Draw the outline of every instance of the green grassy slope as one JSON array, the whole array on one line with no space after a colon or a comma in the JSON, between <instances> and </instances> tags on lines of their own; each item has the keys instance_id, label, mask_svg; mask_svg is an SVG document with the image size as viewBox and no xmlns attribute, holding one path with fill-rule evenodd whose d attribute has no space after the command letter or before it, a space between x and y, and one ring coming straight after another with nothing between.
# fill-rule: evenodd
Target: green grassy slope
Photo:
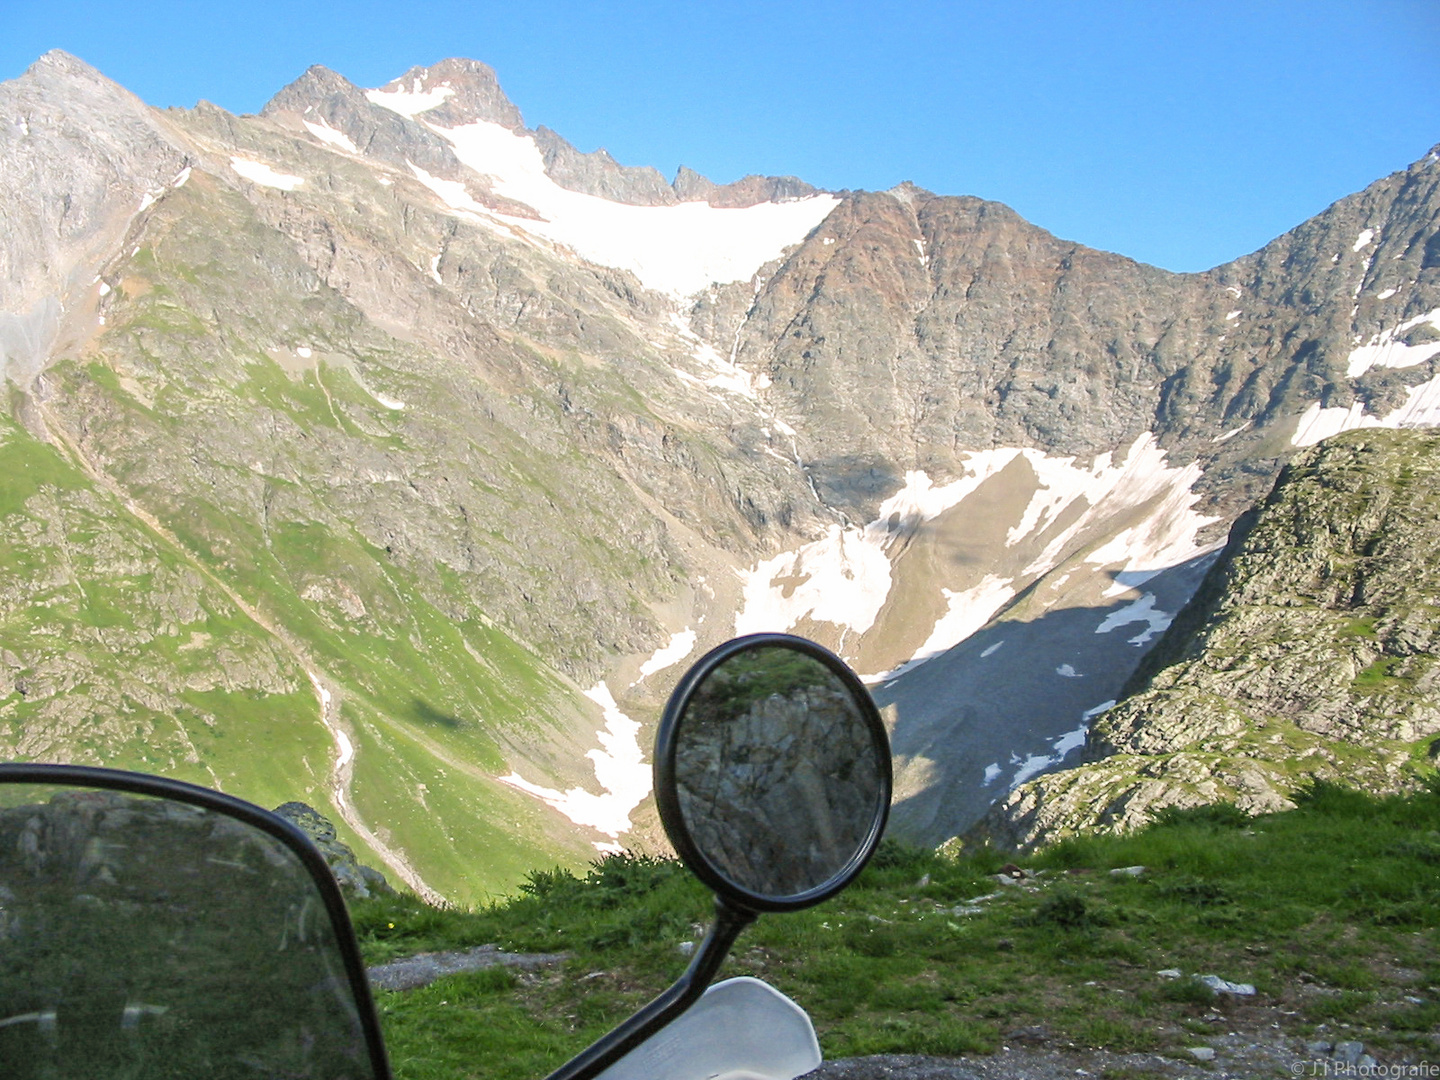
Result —
<instances>
[{"instance_id":1,"label":"green grassy slope","mask_svg":"<svg viewBox=\"0 0 1440 1080\"><path fill-rule=\"evenodd\" d=\"M126 512L112 494L98 487L71 461L6 418L0 420L0 525L7 539L0 549L0 639L4 648L4 672L0 690L0 755L8 759L53 760L159 772L209 786L219 786L270 806L291 797L322 802L330 739L318 721L314 693L291 657L171 546Z\"/></svg>"},{"instance_id":2,"label":"green grassy slope","mask_svg":"<svg viewBox=\"0 0 1440 1080\"><path fill-rule=\"evenodd\" d=\"M42 412L63 453L28 436L10 420L0 511L16 518L1 570L13 595L1 644L17 657L16 677L44 693L11 694L8 757L95 761L156 771L222 787L268 805L304 798L338 818L326 794L336 743L321 724L313 672L331 689L358 749L352 803L378 836L403 849L429 885L455 900L472 900L512 889L526 867L551 858L580 867L593 852L590 834L496 780L522 761L531 779L561 787L582 780L599 713L571 680L487 614L517 603L510 577L543 576L545 557L588 568L601 580L645 580L646 570L598 527L580 552L551 527L536 541L526 502L543 498L556 516L568 495L538 495L566 464L527 446L523 457L496 425L475 426L440 381L417 382L416 372L440 361L377 332L299 263L294 251L252 217L248 203L196 180L151 215L146 241L114 270L105 326L89 344L50 369L54 392ZM522 468L531 483L503 493L484 477ZM556 618L554 603L552 649L583 628ZM425 408L393 409L386 394L421 400ZM88 642L83 665L66 656L77 637ZM329 356L301 365L299 348ZM124 687L145 685L138 706ZM309 276L295 297L285 288Z\"/></svg>"},{"instance_id":3,"label":"green grassy slope","mask_svg":"<svg viewBox=\"0 0 1440 1080\"><path fill-rule=\"evenodd\" d=\"M1175 812L1138 834L1067 841L1024 861L1030 876L1018 885L996 884L1008 856L986 849L959 857L886 845L850 891L806 913L765 917L743 934L723 973L762 976L810 1011L826 1058L885 1052L951 1055L991 1052L1019 1036L1049 1046L1151 1051L1188 1059L1185 1049L1234 1032L1256 1040L1357 1039L1388 1062L1418 1061L1435 1049L1430 1037L1440 1021L1440 786L1413 796L1380 798L1322 785L1292 811L1252 819L1225 806ZM354 914L371 963L422 951L494 942L514 951L567 951L564 966L519 976L505 969L449 976L424 989L380 994L382 1016L397 1076L405 1080L541 1077L657 992L685 965L678 945L695 941L709 910L709 896L675 863L607 857L583 881L561 872L531 874L525 897L476 912L440 912L406 900L361 902ZM1210 974L1257 988L1252 998L1217 995L1195 977ZM1136 876L1109 871L1144 865Z\"/></svg>"}]
</instances>

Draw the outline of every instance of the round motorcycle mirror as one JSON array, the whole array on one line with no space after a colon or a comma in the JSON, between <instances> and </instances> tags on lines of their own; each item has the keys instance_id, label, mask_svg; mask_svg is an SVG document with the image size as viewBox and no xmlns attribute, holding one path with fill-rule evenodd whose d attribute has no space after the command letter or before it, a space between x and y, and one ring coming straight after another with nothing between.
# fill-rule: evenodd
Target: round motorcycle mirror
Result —
<instances>
[{"instance_id":1,"label":"round motorcycle mirror","mask_svg":"<svg viewBox=\"0 0 1440 1080\"><path fill-rule=\"evenodd\" d=\"M724 902L751 912L797 910L825 900L845 887L864 867L879 840L888 815L892 780L888 738L876 707L861 681L838 657L812 641L784 634L757 634L728 641L702 658L682 679L666 707L657 738L655 762L657 801L663 824L680 857Z\"/></svg>"},{"instance_id":2,"label":"round motorcycle mirror","mask_svg":"<svg viewBox=\"0 0 1440 1080\"><path fill-rule=\"evenodd\" d=\"M782 633L737 638L709 652L688 671L668 701L657 737L654 764L657 802L664 826L681 859L716 893L716 920L682 976L641 1010L551 1074L548 1080L602 1080L635 1074L622 1063L614 1074L605 1071L695 1003L718 971L737 935L762 912L796 910L832 897L859 873L877 845L887 818L892 789L888 737L868 691L843 661L815 643Z\"/></svg>"}]
</instances>

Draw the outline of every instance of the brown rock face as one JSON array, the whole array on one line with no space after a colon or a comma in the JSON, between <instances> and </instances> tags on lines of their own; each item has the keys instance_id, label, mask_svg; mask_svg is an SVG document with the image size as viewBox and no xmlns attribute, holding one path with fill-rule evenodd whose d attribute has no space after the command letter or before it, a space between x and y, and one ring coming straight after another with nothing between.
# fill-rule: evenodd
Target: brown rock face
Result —
<instances>
[{"instance_id":1,"label":"brown rock face","mask_svg":"<svg viewBox=\"0 0 1440 1080\"><path fill-rule=\"evenodd\" d=\"M1122 444L1143 430L1155 431L1177 461L1202 460L1208 498L1228 519L1264 491L1290 446L1296 420L1313 402L1340 408L1358 400L1381 416L1438 371L1434 359L1405 369L1375 368L1352 378L1346 368L1355 345L1440 306L1440 170L1431 155L1338 204L1253 255L1202 274L1178 275L1057 239L995 202L934 195L912 187L850 196L766 283L745 321L738 354L744 363L769 373L779 413L802 430L801 451L822 491L838 505L865 509L898 484L897 469L953 469L963 451L999 445L1030 445L1084 457Z\"/></svg>"}]
</instances>

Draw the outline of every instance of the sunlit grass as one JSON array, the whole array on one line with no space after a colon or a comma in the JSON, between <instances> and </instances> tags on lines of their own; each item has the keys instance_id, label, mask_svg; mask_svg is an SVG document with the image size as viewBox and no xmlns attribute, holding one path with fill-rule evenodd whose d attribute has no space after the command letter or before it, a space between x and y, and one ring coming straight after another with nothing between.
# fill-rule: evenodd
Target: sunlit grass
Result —
<instances>
[{"instance_id":1,"label":"sunlit grass","mask_svg":"<svg viewBox=\"0 0 1440 1080\"><path fill-rule=\"evenodd\" d=\"M1056 1044L1126 1051L1174 1051L1212 1028L1204 1018L1237 1007L1194 977L1203 973L1252 984L1287 1033L1306 1037L1320 1025L1350 1024L1370 1044L1404 1050L1440 1022L1440 791L1382 799L1321 785L1293 812L1252 819L1225 807L1167 814L1164 823L1127 837L1074 839L1024 861L1034 888L999 885L993 876L1010 857L984 848L955 858L887 842L851 890L811 911L762 918L742 935L722 975L757 974L796 1000L811 1014L827 1058L886 1052L956 1055L994 1051L1015 1030L1043 1026ZM511 951L568 953L567 961L532 973L454 975L423 990L379 995L398 1075L407 1080L544 1075L678 976L686 961L680 946L696 940L712 905L708 894L673 862L610 856L582 879L561 870L531 873L521 897L479 910L436 911L409 899L362 903L355 911L366 953L375 962L413 953L493 942ZM975 914L959 914L969 900L999 892ZM1110 869L1145 865L1140 876L1112 875ZM1177 980L1156 975L1170 967L1183 973Z\"/></svg>"}]
</instances>

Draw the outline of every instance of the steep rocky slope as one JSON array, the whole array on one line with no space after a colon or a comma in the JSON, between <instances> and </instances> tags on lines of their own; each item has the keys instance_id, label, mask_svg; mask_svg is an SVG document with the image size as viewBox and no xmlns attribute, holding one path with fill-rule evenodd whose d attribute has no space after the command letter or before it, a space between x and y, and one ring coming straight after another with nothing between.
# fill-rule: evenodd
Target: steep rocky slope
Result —
<instances>
[{"instance_id":1,"label":"steep rocky slope","mask_svg":"<svg viewBox=\"0 0 1440 1080\"><path fill-rule=\"evenodd\" d=\"M1413 763L1440 755L1440 433L1363 431L1339 435L1306 452L1285 468L1268 499L1236 522L1229 543L1194 597L1142 664L1123 702L1096 719L1083 753L1088 763L1017 787L984 821L986 831L1009 844L1029 844L1095 825L1118 831L1139 825L1161 808L1231 800L1252 814L1288 808L1295 789L1317 778L1387 792L1413 780Z\"/></svg>"},{"instance_id":2,"label":"steep rocky slope","mask_svg":"<svg viewBox=\"0 0 1440 1080\"><path fill-rule=\"evenodd\" d=\"M897 829L940 840L971 822L1012 785L1061 763L1193 590L1230 522L1297 446L1346 427L1440 421L1440 252L1435 154L1353 196L1251 257L1201 275L1176 275L1052 237L998 204L901 188L834 195L789 178L747 177L730 185L624 165L526 124L483 63L450 60L368 91L314 67L252 117L215 109L152 111L73 57L51 53L0 91L0 344L8 390L7 452L43 465L0 506L15 557L2 564L5 753L166 769L269 802L305 797L403 877L457 897L508 887L523 870L647 833L645 728L683 660L737 631L794 629L832 645L875 681L899 755ZM210 730L245 730L273 715L288 719L244 754L204 750ZM135 664L152 664L148 697L131 694Z\"/></svg>"}]
</instances>

